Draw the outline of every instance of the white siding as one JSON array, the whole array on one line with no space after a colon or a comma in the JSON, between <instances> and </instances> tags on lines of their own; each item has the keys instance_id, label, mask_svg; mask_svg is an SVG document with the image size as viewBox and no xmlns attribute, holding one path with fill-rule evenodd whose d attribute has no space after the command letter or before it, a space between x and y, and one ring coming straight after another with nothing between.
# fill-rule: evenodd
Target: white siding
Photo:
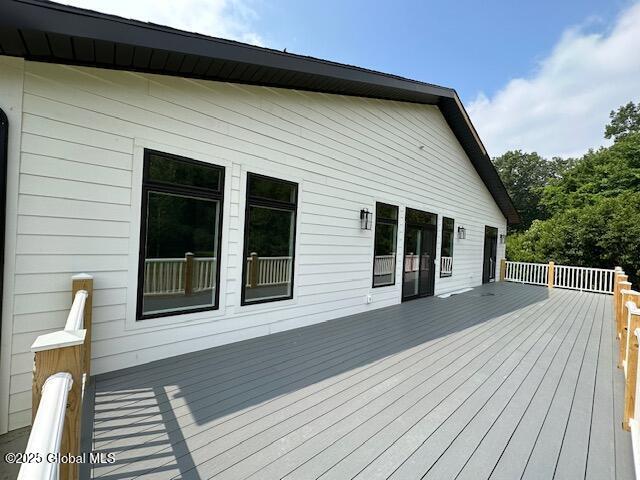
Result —
<instances>
[{"instance_id":1,"label":"white siding","mask_svg":"<svg viewBox=\"0 0 640 480\"><path fill-rule=\"evenodd\" d=\"M83 271L95 275L93 372L98 373L398 303L402 284L372 290L373 232L359 230L359 209L375 210L376 200L400 206L398 253L402 253L404 206L438 213L438 256L443 215L466 227L467 240L455 240L453 276L441 279L436 274L436 294L481 283L484 225L496 226L504 234L506 221L436 107L396 102L29 62L25 63L21 147L20 166L15 257L15 284L11 349L10 426L14 428L29 422L31 375L30 344L36 336L62 326L70 295L70 275ZM144 146L219 164L226 168L220 310L140 322L133 319L135 308L142 154ZM294 299L282 302L240 307L245 186L247 170L296 181L300 183ZM372 305L364 303L369 292L373 297Z\"/></svg>"}]
</instances>

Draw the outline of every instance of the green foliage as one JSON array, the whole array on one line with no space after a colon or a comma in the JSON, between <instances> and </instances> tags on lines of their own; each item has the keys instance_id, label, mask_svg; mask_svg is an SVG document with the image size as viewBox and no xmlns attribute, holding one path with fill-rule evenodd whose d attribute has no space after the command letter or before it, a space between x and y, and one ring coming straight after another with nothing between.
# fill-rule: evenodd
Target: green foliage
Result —
<instances>
[{"instance_id":1,"label":"green foliage","mask_svg":"<svg viewBox=\"0 0 640 480\"><path fill-rule=\"evenodd\" d=\"M546 175L544 168L537 166L539 157L519 152L507 152L499 170L510 193L514 192L514 202L518 208L524 208L523 217L532 220L527 230L511 234L507 238L507 258L516 261L544 263L552 260L559 264L605 268L622 267L636 286L640 286L640 105L630 103L611 113L611 122L607 127L605 136L615 138L613 146L590 151L579 159L566 162L554 158L558 166L550 167L550 173ZM520 170L534 166L534 174L523 174ZM528 193L536 198L527 203L527 198L520 198Z\"/></svg>"},{"instance_id":2,"label":"green foliage","mask_svg":"<svg viewBox=\"0 0 640 480\"><path fill-rule=\"evenodd\" d=\"M640 132L628 134L616 142L610 147L588 152L558 179L552 180L542 193L540 200L541 208L552 214L562 211L568 208L576 208L595 203L600 197L614 197L628 191L640 191Z\"/></svg>"},{"instance_id":3,"label":"green foliage","mask_svg":"<svg viewBox=\"0 0 640 480\"><path fill-rule=\"evenodd\" d=\"M613 138L617 141L631 133L640 131L640 101L636 106L632 101L627 104L619 107L617 111L610 111L610 117L611 121L605 128L605 138Z\"/></svg>"},{"instance_id":4,"label":"green foliage","mask_svg":"<svg viewBox=\"0 0 640 480\"><path fill-rule=\"evenodd\" d=\"M573 163L572 159L555 158L549 161L545 159L535 152L529 153L516 150L507 152L499 157L493 159L494 164L521 217L521 223L511 227L513 231L524 230L530 226L533 220L548 217L545 207L541 202L541 198L544 187L553 179L559 178Z\"/></svg>"},{"instance_id":5,"label":"green foliage","mask_svg":"<svg viewBox=\"0 0 640 480\"><path fill-rule=\"evenodd\" d=\"M559 264L605 268L620 266L631 276L636 285L640 276L640 192L626 192L616 197L601 197L589 205L560 212L547 220L536 220L526 232L510 235L507 239L507 257L511 260L544 263L552 260Z\"/></svg>"}]
</instances>

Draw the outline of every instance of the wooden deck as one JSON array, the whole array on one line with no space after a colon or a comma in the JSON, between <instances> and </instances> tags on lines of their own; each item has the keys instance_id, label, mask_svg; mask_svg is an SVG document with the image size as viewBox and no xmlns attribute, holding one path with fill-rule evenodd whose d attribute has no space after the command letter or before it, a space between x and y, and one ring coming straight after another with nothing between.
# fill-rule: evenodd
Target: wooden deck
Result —
<instances>
[{"instance_id":1,"label":"wooden deck","mask_svg":"<svg viewBox=\"0 0 640 480\"><path fill-rule=\"evenodd\" d=\"M506 283L497 283L445 299L428 298L296 330L215 348L97 377L92 435L92 450L115 453L115 464L94 465L90 476L103 479L142 478L308 479L389 478L473 479L632 479L633 471L630 437L621 427L623 378L615 364L611 296Z\"/></svg>"}]
</instances>

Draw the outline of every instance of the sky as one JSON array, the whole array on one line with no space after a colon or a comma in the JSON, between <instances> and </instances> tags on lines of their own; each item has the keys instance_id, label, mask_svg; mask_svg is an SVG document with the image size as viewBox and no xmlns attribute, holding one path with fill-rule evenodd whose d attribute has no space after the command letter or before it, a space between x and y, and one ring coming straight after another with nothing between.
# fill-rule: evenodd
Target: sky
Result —
<instances>
[{"instance_id":1,"label":"sky","mask_svg":"<svg viewBox=\"0 0 640 480\"><path fill-rule=\"evenodd\" d=\"M629 101L640 101L640 0L539 0L535 1L491 0L396 0L383 2L375 0L326 0L320 1L272 0L58 0L68 4L211 35L378 70L456 89L491 156L499 155L510 149L536 151L544 156L579 156L591 148L609 144L602 136L611 110Z\"/></svg>"}]
</instances>

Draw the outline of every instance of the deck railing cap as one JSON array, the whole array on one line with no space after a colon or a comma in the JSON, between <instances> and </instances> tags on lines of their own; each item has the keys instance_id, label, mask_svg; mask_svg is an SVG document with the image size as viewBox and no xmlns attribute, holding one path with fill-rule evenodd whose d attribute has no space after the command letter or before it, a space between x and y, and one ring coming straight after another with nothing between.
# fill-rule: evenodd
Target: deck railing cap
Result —
<instances>
[{"instance_id":1,"label":"deck railing cap","mask_svg":"<svg viewBox=\"0 0 640 480\"><path fill-rule=\"evenodd\" d=\"M93 278L93 276L89 274L84 273L80 273L72 276L72 280L92 280Z\"/></svg>"},{"instance_id":2,"label":"deck railing cap","mask_svg":"<svg viewBox=\"0 0 640 480\"><path fill-rule=\"evenodd\" d=\"M640 292L630 289L623 289L619 292L622 294L624 294L636 296L640 296ZM626 283L630 283L628 282L623 282ZM622 281L621 283L623 283Z\"/></svg>"},{"instance_id":3,"label":"deck railing cap","mask_svg":"<svg viewBox=\"0 0 640 480\"><path fill-rule=\"evenodd\" d=\"M84 344L86 333L86 329L73 331L63 330L54 332L38 336L31 347L31 352L47 351L47 350L80 345Z\"/></svg>"},{"instance_id":4,"label":"deck railing cap","mask_svg":"<svg viewBox=\"0 0 640 480\"><path fill-rule=\"evenodd\" d=\"M640 309L636 304L636 303L632 301L628 301L627 303L626 301L626 306L630 315L640 315Z\"/></svg>"}]
</instances>

